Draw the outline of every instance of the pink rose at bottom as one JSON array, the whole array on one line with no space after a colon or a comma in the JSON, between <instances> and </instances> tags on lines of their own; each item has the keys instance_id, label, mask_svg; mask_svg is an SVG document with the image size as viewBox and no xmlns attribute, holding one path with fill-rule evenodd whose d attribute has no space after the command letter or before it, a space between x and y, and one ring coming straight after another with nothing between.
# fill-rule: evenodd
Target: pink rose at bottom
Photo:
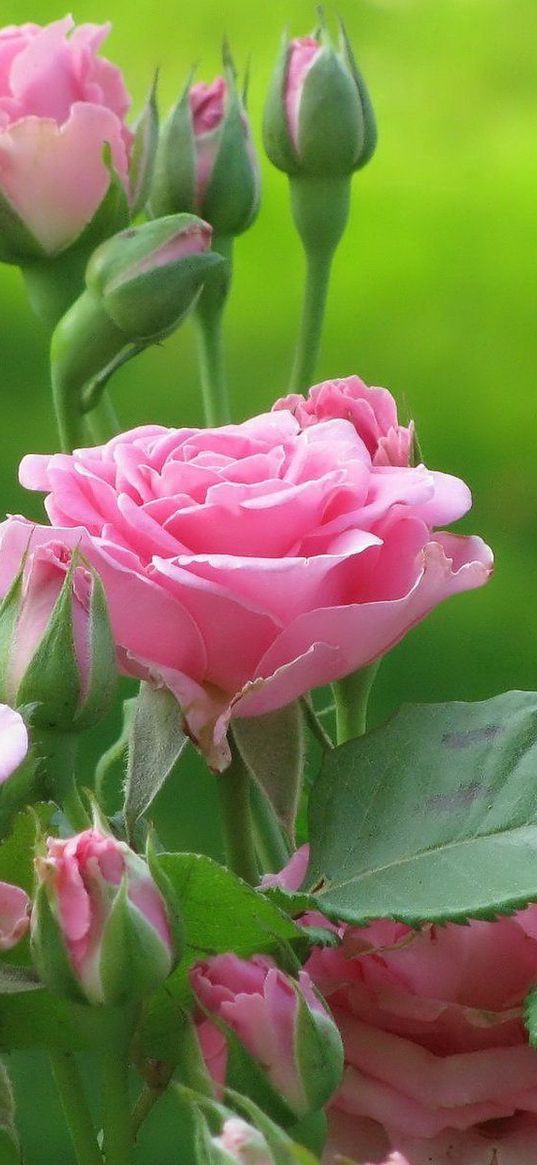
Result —
<instances>
[{"instance_id":1,"label":"pink rose at bottom","mask_svg":"<svg viewBox=\"0 0 537 1165\"><path fill-rule=\"evenodd\" d=\"M39 969L45 981L69 994L78 989L90 1003L119 1003L144 994L164 980L173 968L175 954L166 904L143 859L114 837L92 828L66 840L49 837L46 855L36 859L39 888L32 915L32 935ZM51 913L57 927L57 943L65 950L72 974L61 985L58 975L58 950L50 948L50 925L43 925L44 912Z\"/></svg>"},{"instance_id":2,"label":"pink rose at bottom","mask_svg":"<svg viewBox=\"0 0 537 1165\"><path fill-rule=\"evenodd\" d=\"M224 954L195 965L190 974L192 987L199 1002L209 1018L199 1023L198 1032L202 1049L209 1071L218 1084L225 1083L227 1066L227 1038L211 1017L225 1025L240 1041L252 1057L259 1062L270 1083L298 1117L321 1108L340 1082L343 1064L341 1041L332 1019L313 987L308 974L301 970L297 983L279 969L269 957L260 955L244 961L233 954Z\"/></svg>"},{"instance_id":3,"label":"pink rose at bottom","mask_svg":"<svg viewBox=\"0 0 537 1165\"><path fill-rule=\"evenodd\" d=\"M15 710L5 704L0 704L0 785L9 778L24 760L28 751L28 733L22 716Z\"/></svg>"},{"instance_id":4,"label":"pink rose at bottom","mask_svg":"<svg viewBox=\"0 0 537 1165\"><path fill-rule=\"evenodd\" d=\"M392 921L378 921L365 928L340 927L341 948L314 951L305 969L327 999L344 1040L345 1078L330 1106L330 1136L324 1162L333 1165L339 1152L358 1162L383 1162L389 1150L400 1152L409 1165L530 1165L537 1160L537 1052L530 1047L522 1016L526 993L537 983L537 905L494 922L474 921L468 925L426 926L419 933ZM296 890L304 878L308 857L307 846L294 855L289 884L284 869L277 882ZM310 919L319 926L319 914Z\"/></svg>"},{"instance_id":5,"label":"pink rose at bottom","mask_svg":"<svg viewBox=\"0 0 537 1165\"><path fill-rule=\"evenodd\" d=\"M102 577L122 670L167 684L180 704L186 728L216 770L225 769L231 758L225 735L232 718L258 716L282 707L314 688L341 678L382 656L446 597L484 585L492 569L492 553L480 539L437 530L463 516L472 504L468 487L457 477L409 464L411 432L398 424L395 402L387 390L369 387L353 377L313 389L309 400L280 402L275 410L239 424L209 429L168 429L151 425L122 434L100 447L49 456L30 455L20 464L22 484L48 493L45 505L58 539L79 547ZM29 525L18 518L3 527L0 559L28 544ZM33 546L50 541L50 528L34 527Z\"/></svg>"},{"instance_id":6,"label":"pink rose at bottom","mask_svg":"<svg viewBox=\"0 0 537 1165\"><path fill-rule=\"evenodd\" d=\"M29 928L30 920L30 901L27 894L19 887L6 882L0 881L0 952L9 950L17 944L24 936Z\"/></svg>"}]
</instances>

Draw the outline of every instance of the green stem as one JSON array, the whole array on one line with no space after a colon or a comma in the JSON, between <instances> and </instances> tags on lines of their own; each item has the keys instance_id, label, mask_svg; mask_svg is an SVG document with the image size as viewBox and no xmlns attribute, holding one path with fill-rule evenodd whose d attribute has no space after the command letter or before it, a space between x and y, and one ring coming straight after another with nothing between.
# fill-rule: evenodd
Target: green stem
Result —
<instances>
[{"instance_id":1,"label":"green stem","mask_svg":"<svg viewBox=\"0 0 537 1165\"><path fill-rule=\"evenodd\" d=\"M350 177L327 178L307 176L294 177L290 179L291 204L294 221L302 241L306 257L306 278L301 320L290 386L290 392L300 392L311 385L314 380L320 345L333 257L343 233L348 219L350 200Z\"/></svg>"},{"instance_id":2,"label":"green stem","mask_svg":"<svg viewBox=\"0 0 537 1165\"><path fill-rule=\"evenodd\" d=\"M78 739L75 733L63 733L50 730L36 729L33 738L35 752L38 757L44 796L49 797L62 807L73 828L78 831L83 831L91 824L91 820L81 801L76 784L75 775L75 768Z\"/></svg>"},{"instance_id":3,"label":"green stem","mask_svg":"<svg viewBox=\"0 0 537 1165\"><path fill-rule=\"evenodd\" d=\"M263 872L279 872L288 862L291 851L285 840L282 829L268 800L255 781L251 780L250 796L256 843L256 849Z\"/></svg>"},{"instance_id":4,"label":"green stem","mask_svg":"<svg viewBox=\"0 0 537 1165\"><path fill-rule=\"evenodd\" d=\"M102 1120L103 1126L103 1146L106 1165L131 1165L133 1145L133 1131L129 1090L129 1052L132 1030L132 1017L129 1009L107 1009L102 1009L100 1019L102 1023L101 1055L103 1098Z\"/></svg>"},{"instance_id":5,"label":"green stem","mask_svg":"<svg viewBox=\"0 0 537 1165\"><path fill-rule=\"evenodd\" d=\"M70 1134L78 1165L103 1165L101 1154L98 1147L92 1119L83 1090L77 1066L71 1053L50 1049L49 1054L53 1074Z\"/></svg>"},{"instance_id":6,"label":"green stem","mask_svg":"<svg viewBox=\"0 0 537 1165\"><path fill-rule=\"evenodd\" d=\"M307 723L312 733L318 741L324 751L330 751L334 746L333 740L325 729L313 705L311 695L306 695L300 699L302 705Z\"/></svg>"},{"instance_id":7,"label":"green stem","mask_svg":"<svg viewBox=\"0 0 537 1165\"><path fill-rule=\"evenodd\" d=\"M226 860L229 868L251 885L256 885L259 879L252 826L250 796L250 774L235 746L233 745L232 763L225 771L217 777L217 786L220 808L220 813Z\"/></svg>"},{"instance_id":8,"label":"green stem","mask_svg":"<svg viewBox=\"0 0 537 1165\"><path fill-rule=\"evenodd\" d=\"M333 255L314 252L306 255L306 281L301 320L290 384L290 392L300 392L309 387L314 381L321 340Z\"/></svg>"},{"instance_id":9,"label":"green stem","mask_svg":"<svg viewBox=\"0 0 537 1165\"><path fill-rule=\"evenodd\" d=\"M227 261L211 280L203 288L195 310L197 326L198 348L203 405L205 419L207 426L216 426L229 423L231 419L231 411L225 369L222 329L223 316L231 282L233 238L214 236L212 246L212 250L221 254Z\"/></svg>"},{"instance_id":10,"label":"green stem","mask_svg":"<svg viewBox=\"0 0 537 1165\"><path fill-rule=\"evenodd\" d=\"M364 734L367 727L367 710L371 690L380 664L379 659L373 663L332 684L336 706L336 728L337 744L339 745Z\"/></svg>"},{"instance_id":11,"label":"green stem","mask_svg":"<svg viewBox=\"0 0 537 1165\"><path fill-rule=\"evenodd\" d=\"M121 427L118 416L110 396L105 387L100 399L91 412L87 414L87 422L92 438L97 444L104 444L121 431Z\"/></svg>"},{"instance_id":12,"label":"green stem","mask_svg":"<svg viewBox=\"0 0 537 1165\"><path fill-rule=\"evenodd\" d=\"M88 292L84 292L72 307L62 318L53 335L51 345L51 369L54 405L63 449L68 452L86 442L87 430L84 412L83 391L101 372L115 361L128 345L128 341L100 306L96 298Z\"/></svg>"},{"instance_id":13,"label":"green stem","mask_svg":"<svg viewBox=\"0 0 537 1165\"><path fill-rule=\"evenodd\" d=\"M153 1088L145 1083L135 1103L131 1118L132 1132L133 1137L135 1140L140 1129L158 1101L164 1093L165 1088Z\"/></svg>"}]
</instances>

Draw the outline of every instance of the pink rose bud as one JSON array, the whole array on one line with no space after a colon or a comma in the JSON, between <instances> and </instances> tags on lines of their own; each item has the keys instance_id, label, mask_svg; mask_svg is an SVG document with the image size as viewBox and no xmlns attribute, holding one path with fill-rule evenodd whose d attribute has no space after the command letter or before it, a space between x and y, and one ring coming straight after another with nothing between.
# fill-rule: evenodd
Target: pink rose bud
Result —
<instances>
[{"instance_id":1,"label":"pink rose bud","mask_svg":"<svg viewBox=\"0 0 537 1165\"><path fill-rule=\"evenodd\" d=\"M0 886L0 951L7 951L16 945L24 936L29 928L30 920L30 901L27 894L17 886L1 881Z\"/></svg>"},{"instance_id":2,"label":"pink rose bud","mask_svg":"<svg viewBox=\"0 0 537 1165\"><path fill-rule=\"evenodd\" d=\"M285 1101L294 1114L301 1116L320 1109L338 1085L343 1070L342 1047L338 1031L306 972L301 971L297 983L284 974L266 955L243 960L231 953L200 962L191 970L191 984L201 1006L209 1017L199 1028L201 1044L209 1069L219 1083L223 1083L227 1069L227 1040L236 1037L266 1075L272 1087ZM244 1087L245 1081L237 1081L237 1087Z\"/></svg>"},{"instance_id":3,"label":"pink rose bud","mask_svg":"<svg viewBox=\"0 0 537 1165\"><path fill-rule=\"evenodd\" d=\"M33 547L31 530L23 549L17 540L15 520L8 520L2 528L0 542L0 592L4 597L0 607L0 694L13 705L33 704L32 721L37 727L62 731L76 731L99 722L111 707L116 685L115 648L110 630L105 597L100 581L94 570L62 542L52 537L44 544Z\"/></svg>"},{"instance_id":4,"label":"pink rose bud","mask_svg":"<svg viewBox=\"0 0 537 1165\"><path fill-rule=\"evenodd\" d=\"M25 759L29 746L27 729L22 716L6 704L0 704L0 786L15 772Z\"/></svg>"},{"instance_id":5,"label":"pink rose bud","mask_svg":"<svg viewBox=\"0 0 537 1165\"><path fill-rule=\"evenodd\" d=\"M333 179L349 175L368 161L374 150L376 142L375 120L367 89L356 64L343 25L341 31L339 50L335 50L324 24L316 36L297 38L285 43L282 55L274 73L265 109L264 140L267 153L273 164L290 175Z\"/></svg>"},{"instance_id":6,"label":"pink rose bud","mask_svg":"<svg viewBox=\"0 0 537 1165\"><path fill-rule=\"evenodd\" d=\"M175 922L146 862L124 843L95 827L66 840L48 838L46 855L35 858L39 885L32 915L32 941L36 964L43 979L51 988L75 998L85 998L89 1003L119 1005L149 993L168 977L178 957Z\"/></svg>"},{"instance_id":7,"label":"pink rose bud","mask_svg":"<svg viewBox=\"0 0 537 1165\"><path fill-rule=\"evenodd\" d=\"M221 1151L224 1156L218 1158L219 1162L237 1165L275 1165L276 1161L263 1134L245 1121L238 1117L231 1117L225 1121L221 1135L212 1139L213 1146Z\"/></svg>"},{"instance_id":8,"label":"pink rose bud","mask_svg":"<svg viewBox=\"0 0 537 1165\"><path fill-rule=\"evenodd\" d=\"M150 201L152 212L157 215L186 211L199 214L208 221L218 236L235 237L250 226L258 211L260 186L259 169L252 142L250 128L243 100L237 87L235 70L226 47L224 53L224 74L210 83L200 82L186 88L164 127L159 146L153 188Z\"/></svg>"},{"instance_id":9,"label":"pink rose bud","mask_svg":"<svg viewBox=\"0 0 537 1165\"><path fill-rule=\"evenodd\" d=\"M103 204L113 178L103 155L107 149L116 180L127 192L129 159L132 136L124 122L130 103L120 70L97 55L101 44L110 31L110 25L84 24L75 29L71 16L42 27L35 24L8 27L0 31L0 205L2 217L1 258L13 262L54 255L76 242L100 210L100 237L117 229L124 220L125 210L118 220L119 199L107 206L103 215Z\"/></svg>"}]
</instances>

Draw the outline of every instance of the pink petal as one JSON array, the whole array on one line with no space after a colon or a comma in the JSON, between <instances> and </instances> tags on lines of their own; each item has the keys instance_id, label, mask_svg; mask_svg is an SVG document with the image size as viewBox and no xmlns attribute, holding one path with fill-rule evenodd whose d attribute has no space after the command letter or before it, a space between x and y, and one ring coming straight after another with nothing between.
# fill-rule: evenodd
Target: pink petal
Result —
<instances>
[{"instance_id":1,"label":"pink petal","mask_svg":"<svg viewBox=\"0 0 537 1165\"><path fill-rule=\"evenodd\" d=\"M7 780L25 759L29 746L27 729L21 715L7 705L0 703L0 784Z\"/></svg>"}]
</instances>

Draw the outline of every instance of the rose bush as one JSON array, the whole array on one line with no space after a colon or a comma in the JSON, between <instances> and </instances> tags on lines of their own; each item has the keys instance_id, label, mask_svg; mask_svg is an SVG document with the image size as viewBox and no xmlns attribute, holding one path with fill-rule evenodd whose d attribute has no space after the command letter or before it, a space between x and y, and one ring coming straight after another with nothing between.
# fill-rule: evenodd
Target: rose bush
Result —
<instances>
[{"instance_id":1,"label":"rose bush","mask_svg":"<svg viewBox=\"0 0 537 1165\"><path fill-rule=\"evenodd\" d=\"M482 585L491 571L492 553L479 538L434 532L434 527L457 520L472 503L468 486L455 477L400 463L402 447L410 448L409 432L397 426L395 405L387 390L370 389L354 378L313 394L312 401L331 398L333 404L307 424L280 402L274 411L239 424L204 430L146 426L120 435L105 446L49 456L31 455L23 459L20 476L25 487L48 491L46 510L59 538L82 549L102 576L123 669L135 675L152 675L172 689L183 709L186 726L215 768L224 768L230 759L225 735L232 716L255 716L281 707L313 688L346 675L383 654L439 602L450 595ZM0 562L8 573L27 546L30 529L23 519L11 519L4 528ZM32 533L32 546L50 539L49 530L38 526Z\"/></svg>"},{"instance_id":2,"label":"rose bush","mask_svg":"<svg viewBox=\"0 0 537 1165\"><path fill-rule=\"evenodd\" d=\"M537 1052L529 1047L523 1019L524 996L537 981L537 906L491 922L473 921L469 925L425 926L419 933L397 922L378 921L365 928L339 926L342 943L338 949L316 949L306 964L309 975L328 1000L344 1040L345 1078L330 1107L330 1136L325 1161L331 1165L342 1152L359 1161L383 1161L389 1147L401 1152L410 1165L527 1165L534 1159L537 1140ZM303 846L280 875L264 877L263 884L299 889L306 871L309 847ZM319 925L323 920L317 913L301 920Z\"/></svg>"},{"instance_id":3,"label":"rose bush","mask_svg":"<svg viewBox=\"0 0 537 1165\"><path fill-rule=\"evenodd\" d=\"M75 240L91 220L108 191L110 175L102 154L106 144L110 149L113 166L126 188L131 135L124 122L130 103L119 68L96 55L111 26L84 24L75 29L71 16L42 27L34 23L8 27L0 31L0 192L47 255L56 253Z\"/></svg>"}]
</instances>

